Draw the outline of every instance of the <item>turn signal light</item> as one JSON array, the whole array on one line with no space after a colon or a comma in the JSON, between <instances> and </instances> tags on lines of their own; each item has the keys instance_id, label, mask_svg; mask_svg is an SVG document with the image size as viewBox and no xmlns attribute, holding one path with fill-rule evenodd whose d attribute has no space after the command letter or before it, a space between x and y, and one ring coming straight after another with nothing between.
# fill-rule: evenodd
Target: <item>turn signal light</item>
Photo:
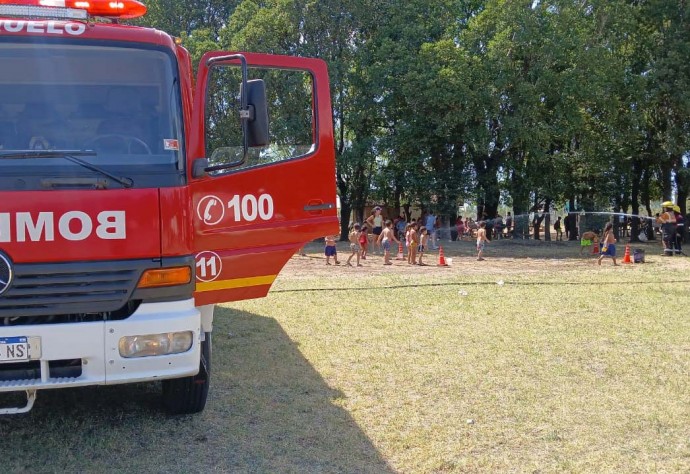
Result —
<instances>
[{"instance_id":1,"label":"turn signal light","mask_svg":"<svg viewBox=\"0 0 690 474\"><path fill-rule=\"evenodd\" d=\"M139 281L138 288L149 288L162 287L188 284L191 280L191 267L171 267L173 268L155 269L150 269L145 271Z\"/></svg>"}]
</instances>

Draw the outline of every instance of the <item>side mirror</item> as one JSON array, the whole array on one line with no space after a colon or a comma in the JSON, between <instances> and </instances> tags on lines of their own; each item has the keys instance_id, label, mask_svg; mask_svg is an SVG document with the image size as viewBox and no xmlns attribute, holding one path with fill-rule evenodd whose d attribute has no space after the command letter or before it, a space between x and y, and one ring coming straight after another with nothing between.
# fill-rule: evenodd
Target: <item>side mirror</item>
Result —
<instances>
[{"instance_id":1,"label":"side mirror","mask_svg":"<svg viewBox=\"0 0 690 474\"><path fill-rule=\"evenodd\" d=\"M247 122L248 146L253 147L265 146L269 144L269 123L265 84L264 80L258 79L253 80L248 80L246 89L247 105L250 111L249 118Z\"/></svg>"},{"instance_id":2,"label":"side mirror","mask_svg":"<svg viewBox=\"0 0 690 474\"><path fill-rule=\"evenodd\" d=\"M216 63L220 63L218 67L222 75L222 68L233 66L229 64L222 64L231 61L240 61L241 73L239 118L241 122L242 138L242 153L238 157L236 147L221 146L214 149L210 158L210 162L220 162L220 164L206 167L192 170L193 176L202 177L204 173L226 170L240 166L246 162L249 155L249 148L265 146L270 143L269 136L268 113L265 83L262 79L248 80L248 70L246 58L240 54L214 57L207 60L209 71ZM218 99L220 104L227 109L233 99L224 101L222 96ZM218 116L218 121L213 123L213 127L224 122L224 116ZM209 101L209 89L207 87L206 96ZM219 77L222 81L223 75Z\"/></svg>"}]
</instances>

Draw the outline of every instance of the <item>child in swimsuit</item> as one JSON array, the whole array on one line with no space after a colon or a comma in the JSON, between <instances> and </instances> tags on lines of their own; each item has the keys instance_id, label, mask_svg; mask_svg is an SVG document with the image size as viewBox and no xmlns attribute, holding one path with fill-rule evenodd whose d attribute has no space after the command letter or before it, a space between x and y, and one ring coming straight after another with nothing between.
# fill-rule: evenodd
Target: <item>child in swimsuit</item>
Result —
<instances>
[{"instance_id":1,"label":"child in swimsuit","mask_svg":"<svg viewBox=\"0 0 690 474\"><path fill-rule=\"evenodd\" d=\"M600 265L603 258L607 257L611 257L613 262L613 266L618 266L616 259L616 250L615 246L616 240L612 230L612 223L610 222L605 225L604 231L604 236L602 240L602 244L601 253L597 261L598 265Z\"/></svg>"},{"instance_id":2,"label":"child in swimsuit","mask_svg":"<svg viewBox=\"0 0 690 474\"><path fill-rule=\"evenodd\" d=\"M410 229L410 242L408 256L408 264L415 265L417 264L416 258L417 254L418 244L419 244L417 230L417 224L413 223Z\"/></svg>"},{"instance_id":3,"label":"child in swimsuit","mask_svg":"<svg viewBox=\"0 0 690 474\"><path fill-rule=\"evenodd\" d=\"M484 260L483 253L485 245L488 240L486 236L486 223L482 222L477 233L477 241L476 246L478 254L477 255L477 260L480 261Z\"/></svg>"},{"instance_id":4,"label":"child in swimsuit","mask_svg":"<svg viewBox=\"0 0 690 474\"><path fill-rule=\"evenodd\" d=\"M346 262L348 266L352 266L351 259L356 256L357 266L362 266L360 263L360 245L359 241L361 232L361 228L360 224L356 223L353 226L353 227L348 236L350 244L351 255L349 257Z\"/></svg>"},{"instance_id":5,"label":"child in swimsuit","mask_svg":"<svg viewBox=\"0 0 690 474\"><path fill-rule=\"evenodd\" d=\"M391 220L386 220L384 229L382 231L377 240L382 246L384 253L384 265L392 265L392 262L390 260L390 255L391 241L399 242L399 240L395 237L393 229L393 225Z\"/></svg>"},{"instance_id":6,"label":"child in swimsuit","mask_svg":"<svg viewBox=\"0 0 690 474\"><path fill-rule=\"evenodd\" d=\"M335 236L325 236L325 248L326 264L331 265L330 261L330 257L333 257L336 265L339 265L340 263L337 258L337 250L336 245Z\"/></svg>"},{"instance_id":7,"label":"child in swimsuit","mask_svg":"<svg viewBox=\"0 0 690 474\"><path fill-rule=\"evenodd\" d=\"M367 252L368 246L368 229L366 225L363 225L359 236L360 258L362 259L366 259Z\"/></svg>"},{"instance_id":8,"label":"child in swimsuit","mask_svg":"<svg viewBox=\"0 0 690 474\"><path fill-rule=\"evenodd\" d=\"M419 236L420 234L419 240L420 240L418 248L419 258L419 266L427 266L423 262L423 258L424 252L427 247L429 236L428 229L424 226L422 226L419 231Z\"/></svg>"},{"instance_id":9,"label":"child in swimsuit","mask_svg":"<svg viewBox=\"0 0 690 474\"><path fill-rule=\"evenodd\" d=\"M587 231L582 234L581 239L581 243L580 256L585 248L590 246L594 243L598 243L598 234L593 231Z\"/></svg>"}]
</instances>

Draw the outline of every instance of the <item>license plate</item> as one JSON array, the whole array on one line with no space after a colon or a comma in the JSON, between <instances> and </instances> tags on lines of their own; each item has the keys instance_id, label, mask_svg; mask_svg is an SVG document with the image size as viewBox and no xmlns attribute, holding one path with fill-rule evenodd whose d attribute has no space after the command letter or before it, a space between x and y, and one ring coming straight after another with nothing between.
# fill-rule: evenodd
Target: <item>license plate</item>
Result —
<instances>
[{"instance_id":1,"label":"license plate","mask_svg":"<svg viewBox=\"0 0 690 474\"><path fill-rule=\"evenodd\" d=\"M25 361L30 359L29 350L30 345L28 337L20 336L22 337L12 337L0 338L0 363L4 362Z\"/></svg>"}]
</instances>

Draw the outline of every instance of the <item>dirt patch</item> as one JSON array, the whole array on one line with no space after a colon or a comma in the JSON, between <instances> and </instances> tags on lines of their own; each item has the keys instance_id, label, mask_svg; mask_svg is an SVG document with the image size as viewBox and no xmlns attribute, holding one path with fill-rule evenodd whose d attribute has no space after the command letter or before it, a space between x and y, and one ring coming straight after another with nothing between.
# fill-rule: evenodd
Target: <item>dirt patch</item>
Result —
<instances>
[{"instance_id":1,"label":"dirt patch","mask_svg":"<svg viewBox=\"0 0 690 474\"><path fill-rule=\"evenodd\" d=\"M352 278L362 274L368 275L389 274L412 275L431 275L446 276L456 274L501 274L512 275L537 274L562 270L566 271L597 267L597 254L593 254L590 246L581 251L580 242L559 241L545 242L530 240L500 240L491 242L485 247L485 261L477 261L474 241L442 242L444 257L452 259L452 266L439 267L439 250L434 250L426 254L424 259L428 266L409 265L406 260L396 260L397 249L393 256L392 265L388 266L383 265L383 254L371 252L367 259L362 261L362 267L349 267L344 264L350 254L348 242L338 242L338 256L341 265L326 265L323 244L318 242L311 243L305 246L306 256L294 255L281 272L281 277L290 279L311 278L315 276L334 278ZM646 263L642 265L623 265L626 244L618 244L617 249L617 260L622 268L639 268L664 266L670 269L690 269L690 259L684 256L672 257L661 257L661 242L656 242L630 244L631 254L634 249L644 249ZM601 268L613 266L609 258L602 261Z\"/></svg>"}]
</instances>

